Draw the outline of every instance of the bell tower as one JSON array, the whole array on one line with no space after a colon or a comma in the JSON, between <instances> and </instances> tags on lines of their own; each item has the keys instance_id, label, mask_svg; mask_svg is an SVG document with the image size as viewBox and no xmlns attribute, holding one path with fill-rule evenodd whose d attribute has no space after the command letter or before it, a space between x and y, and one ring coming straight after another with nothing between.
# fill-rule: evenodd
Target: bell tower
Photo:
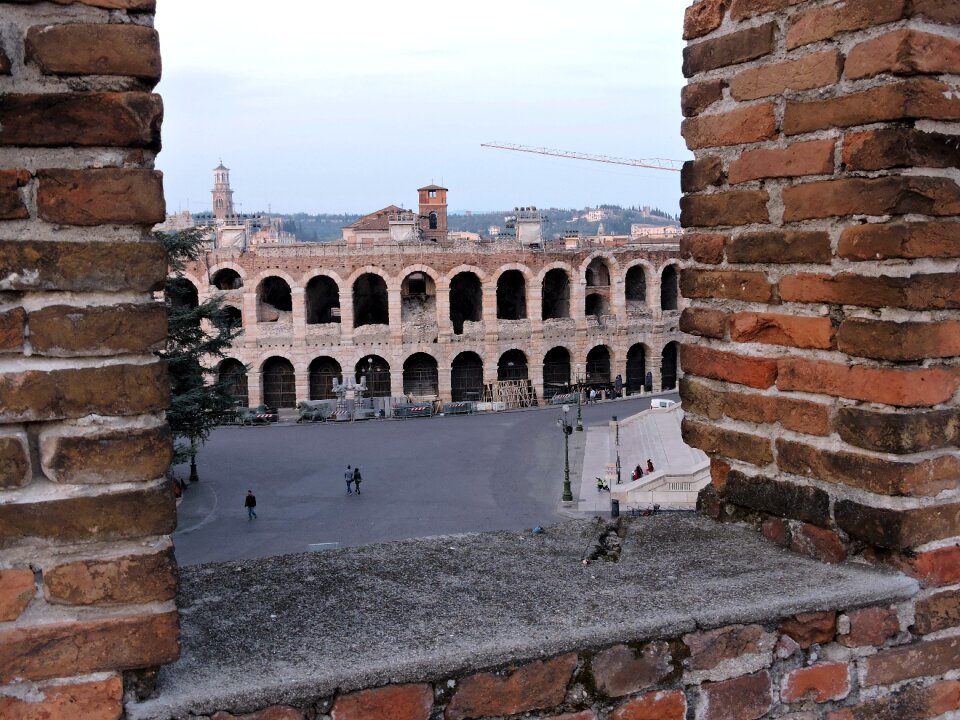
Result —
<instances>
[{"instance_id":1,"label":"bell tower","mask_svg":"<svg viewBox=\"0 0 960 720\"><path fill-rule=\"evenodd\" d=\"M446 240L448 231L447 210L447 195L448 189L435 185L429 185L419 189L419 213L421 217L421 237L426 240L435 241Z\"/></svg>"},{"instance_id":2,"label":"bell tower","mask_svg":"<svg viewBox=\"0 0 960 720\"><path fill-rule=\"evenodd\" d=\"M219 221L235 214L233 199L233 192L230 187L229 173L229 169L225 167L222 162L213 170L214 176L214 186L212 192L212 202L213 214Z\"/></svg>"}]
</instances>

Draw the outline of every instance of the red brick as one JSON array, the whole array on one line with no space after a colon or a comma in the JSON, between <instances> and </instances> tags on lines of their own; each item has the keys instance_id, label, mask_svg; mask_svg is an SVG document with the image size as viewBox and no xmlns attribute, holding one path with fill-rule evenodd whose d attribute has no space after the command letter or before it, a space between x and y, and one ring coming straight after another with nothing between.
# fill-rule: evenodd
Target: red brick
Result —
<instances>
[{"instance_id":1,"label":"red brick","mask_svg":"<svg viewBox=\"0 0 960 720\"><path fill-rule=\"evenodd\" d=\"M723 20L728 0L699 0L685 10L683 39L687 40L697 38L708 34L720 26Z\"/></svg>"},{"instance_id":2,"label":"red brick","mask_svg":"<svg viewBox=\"0 0 960 720\"><path fill-rule=\"evenodd\" d=\"M721 99L724 89L728 86L725 79L716 79L697 83L692 83L684 86L681 92L681 109L684 117L695 117Z\"/></svg>"},{"instance_id":3,"label":"red brick","mask_svg":"<svg viewBox=\"0 0 960 720\"><path fill-rule=\"evenodd\" d=\"M889 639L896 637L900 630L898 617L895 609L888 607L870 607L852 611L848 613L849 625L849 632L838 637L839 642L848 647L863 647L867 646L880 647Z\"/></svg>"},{"instance_id":4,"label":"red brick","mask_svg":"<svg viewBox=\"0 0 960 720\"><path fill-rule=\"evenodd\" d=\"M167 427L153 428L81 435L72 435L57 431L42 434L40 441L41 460L44 474L55 482L69 484L100 484L149 481L161 477L172 460L172 439Z\"/></svg>"},{"instance_id":5,"label":"red brick","mask_svg":"<svg viewBox=\"0 0 960 720\"><path fill-rule=\"evenodd\" d=\"M124 693L120 676L115 675L103 680L88 682L34 686L28 697L22 698L9 695L0 695L0 716L7 720L119 720L123 715L122 697Z\"/></svg>"},{"instance_id":6,"label":"red brick","mask_svg":"<svg viewBox=\"0 0 960 720\"><path fill-rule=\"evenodd\" d=\"M161 172L149 170L108 168L91 170L39 170L38 211L39 217L47 222L71 225L91 226L106 224L126 224L153 225L166 219Z\"/></svg>"},{"instance_id":7,"label":"red brick","mask_svg":"<svg viewBox=\"0 0 960 720\"><path fill-rule=\"evenodd\" d=\"M912 4L912 13L916 16L921 16L933 21L946 24L955 24L960 23L960 9L954 1L950 0L914 0Z\"/></svg>"},{"instance_id":8,"label":"red brick","mask_svg":"<svg viewBox=\"0 0 960 720\"><path fill-rule=\"evenodd\" d=\"M33 598L36 590L33 571L28 568L21 569L0 569L0 622L8 622L16 620L22 613Z\"/></svg>"},{"instance_id":9,"label":"red brick","mask_svg":"<svg viewBox=\"0 0 960 720\"><path fill-rule=\"evenodd\" d=\"M907 411L887 412L865 408L846 407L838 409L835 420L835 428L842 439L849 444L878 452L907 454L950 447L960 444L960 409L955 408L940 410L911 412Z\"/></svg>"},{"instance_id":10,"label":"red brick","mask_svg":"<svg viewBox=\"0 0 960 720\"><path fill-rule=\"evenodd\" d=\"M725 494L728 502L768 514L796 519L822 526L829 524L830 497L823 490L809 486L802 486L787 482L772 480L763 476L749 477L738 471L733 470L728 473Z\"/></svg>"},{"instance_id":11,"label":"red brick","mask_svg":"<svg viewBox=\"0 0 960 720\"><path fill-rule=\"evenodd\" d=\"M687 707L684 693L679 689L649 693L633 699L613 711L609 716L611 720L685 720Z\"/></svg>"},{"instance_id":12,"label":"red brick","mask_svg":"<svg viewBox=\"0 0 960 720\"><path fill-rule=\"evenodd\" d=\"M844 167L851 170L879 170L895 168L951 168L960 165L960 146L954 136L941 133L925 132L913 128L892 126L866 131L849 133L844 137L843 160Z\"/></svg>"},{"instance_id":13,"label":"red brick","mask_svg":"<svg viewBox=\"0 0 960 720\"><path fill-rule=\"evenodd\" d=\"M849 79L862 79L883 73L906 74L960 74L960 42L953 38L909 29L900 29L856 45L848 54L844 68L844 76Z\"/></svg>"},{"instance_id":14,"label":"red brick","mask_svg":"<svg viewBox=\"0 0 960 720\"><path fill-rule=\"evenodd\" d=\"M787 36L787 47L791 49L814 42L831 38L841 33L859 30L881 24L895 21L904 16L907 5L906 0L848 0L843 4L816 8L797 14L790 24Z\"/></svg>"},{"instance_id":15,"label":"red brick","mask_svg":"<svg viewBox=\"0 0 960 720\"><path fill-rule=\"evenodd\" d=\"M699 263L708 264L718 264L724 261L724 246L727 239L725 235L717 234L685 233L680 240L680 251L682 259L692 259Z\"/></svg>"},{"instance_id":16,"label":"red brick","mask_svg":"<svg viewBox=\"0 0 960 720\"><path fill-rule=\"evenodd\" d=\"M830 530L812 525L808 523L800 523L791 532L790 548L795 552L809 556L826 563L841 563L845 561L847 556L846 550L838 534Z\"/></svg>"},{"instance_id":17,"label":"red brick","mask_svg":"<svg viewBox=\"0 0 960 720\"><path fill-rule=\"evenodd\" d=\"M889 176L880 178L853 178L813 182L785 187L783 193L785 222L853 215L889 215L922 214L940 216L960 214L960 186L948 178Z\"/></svg>"},{"instance_id":18,"label":"red brick","mask_svg":"<svg viewBox=\"0 0 960 720\"><path fill-rule=\"evenodd\" d=\"M93 560L79 560L63 563L44 570L43 583L47 600L55 604L78 605L120 604L142 604L172 600L176 596L177 584L176 565L170 548L159 552Z\"/></svg>"},{"instance_id":19,"label":"red brick","mask_svg":"<svg viewBox=\"0 0 960 720\"><path fill-rule=\"evenodd\" d=\"M731 15L734 20L741 20L761 14L781 10L800 3L805 0L733 0L731 7Z\"/></svg>"},{"instance_id":20,"label":"red brick","mask_svg":"<svg viewBox=\"0 0 960 720\"><path fill-rule=\"evenodd\" d=\"M108 75L131 76L151 80L159 80L161 71L159 36L153 28L132 24L74 24L36 26L29 29L26 38L26 58L38 64L44 73L66 75Z\"/></svg>"},{"instance_id":21,"label":"red brick","mask_svg":"<svg viewBox=\"0 0 960 720\"><path fill-rule=\"evenodd\" d=\"M26 323L26 314L22 306L9 310L0 312L0 353L20 353L23 348L24 334Z\"/></svg>"},{"instance_id":22,"label":"red brick","mask_svg":"<svg viewBox=\"0 0 960 720\"><path fill-rule=\"evenodd\" d=\"M700 717L704 720L758 720L773 708L771 680L767 670L718 683L705 683L701 688L704 703Z\"/></svg>"},{"instance_id":23,"label":"red brick","mask_svg":"<svg viewBox=\"0 0 960 720\"><path fill-rule=\"evenodd\" d=\"M17 488L27 486L33 480L32 467L26 438L21 436L0 436L0 488Z\"/></svg>"},{"instance_id":24,"label":"red brick","mask_svg":"<svg viewBox=\"0 0 960 720\"><path fill-rule=\"evenodd\" d=\"M137 92L123 93L79 93L9 94L0 97L0 146L52 147L71 146L98 146L160 149L160 127L163 115L162 101L158 95Z\"/></svg>"},{"instance_id":25,"label":"red brick","mask_svg":"<svg viewBox=\"0 0 960 720\"><path fill-rule=\"evenodd\" d=\"M780 280L779 287L781 299L787 302L809 302L882 308L897 307L913 310L936 310L960 308L960 273L945 273L918 275L905 277L885 276L864 276L853 273L826 274L802 273L784 277Z\"/></svg>"},{"instance_id":26,"label":"red brick","mask_svg":"<svg viewBox=\"0 0 960 720\"><path fill-rule=\"evenodd\" d=\"M29 319L31 348L35 354L58 357L149 353L163 348L167 334L167 316L165 307L162 303L150 302L145 304L128 304L92 307L50 306L31 313Z\"/></svg>"},{"instance_id":27,"label":"red brick","mask_svg":"<svg viewBox=\"0 0 960 720\"><path fill-rule=\"evenodd\" d=\"M621 644L596 653L593 658L591 665L597 689L608 697L619 697L633 693L651 686L665 679L673 673L672 654L668 642L656 641L637 649Z\"/></svg>"},{"instance_id":28,"label":"red brick","mask_svg":"<svg viewBox=\"0 0 960 720\"><path fill-rule=\"evenodd\" d=\"M747 151L730 164L729 177L730 184L736 184L764 178L791 177L832 174L834 170L834 152L836 141L831 139L795 143L783 149L759 149Z\"/></svg>"},{"instance_id":29,"label":"red brick","mask_svg":"<svg viewBox=\"0 0 960 720\"><path fill-rule=\"evenodd\" d=\"M745 356L684 343L681 347L681 364L686 373L761 389L771 387L777 378L777 360Z\"/></svg>"},{"instance_id":30,"label":"red brick","mask_svg":"<svg viewBox=\"0 0 960 720\"><path fill-rule=\"evenodd\" d=\"M832 257L832 249L829 235L825 232L817 231L764 231L744 233L729 239L726 244L726 256L729 263L754 263L769 264L810 263L830 264Z\"/></svg>"},{"instance_id":31,"label":"red brick","mask_svg":"<svg viewBox=\"0 0 960 720\"><path fill-rule=\"evenodd\" d=\"M960 504L937 505L905 510L898 510L874 507L848 500L839 500L834 506L834 516L837 526L851 536L882 548L902 551L935 541L960 536Z\"/></svg>"},{"instance_id":32,"label":"red brick","mask_svg":"<svg viewBox=\"0 0 960 720\"><path fill-rule=\"evenodd\" d=\"M106 619L66 622L0 630L0 682L9 683L15 679L40 680L101 672L139 668L165 664L173 661L179 656L179 631L176 611L162 614L128 615Z\"/></svg>"},{"instance_id":33,"label":"red brick","mask_svg":"<svg viewBox=\"0 0 960 720\"><path fill-rule=\"evenodd\" d=\"M506 675L484 673L468 677L461 682L445 712L445 720L460 720L487 716L510 715L560 705L566 694L566 689L577 663L577 656L573 653L545 661L538 661L524 665Z\"/></svg>"},{"instance_id":34,"label":"red brick","mask_svg":"<svg viewBox=\"0 0 960 720\"><path fill-rule=\"evenodd\" d=\"M20 189L28 184L31 178L30 174L27 170L13 169L2 169L0 173L0 220L13 220L29 218L29 213Z\"/></svg>"},{"instance_id":35,"label":"red brick","mask_svg":"<svg viewBox=\"0 0 960 720\"><path fill-rule=\"evenodd\" d=\"M687 308L680 314L679 327L682 332L699 336L723 339L726 333L728 314L722 311L705 308Z\"/></svg>"},{"instance_id":36,"label":"red brick","mask_svg":"<svg viewBox=\"0 0 960 720\"><path fill-rule=\"evenodd\" d=\"M725 489L726 481L728 475L732 467L718 458L710 458L711 485L716 489L721 492Z\"/></svg>"},{"instance_id":37,"label":"red brick","mask_svg":"<svg viewBox=\"0 0 960 720\"><path fill-rule=\"evenodd\" d=\"M869 260L933 258L947 258L960 257L960 223L915 222L902 224L886 223L849 226L841 236L838 253L841 257L852 260Z\"/></svg>"},{"instance_id":38,"label":"red brick","mask_svg":"<svg viewBox=\"0 0 960 720\"><path fill-rule=\"evenodd\" d=\"M688 161L683 164L681 175L681 192L686 193L699 192L713 186L718 186L722 184L725 178L722 159L716 156L708 156L692 161Z\"/></svg>"},{"instance_id":39,"label":"red brick","mask_svg":"<svg viewBox=\"0 0 960 720\"><path fill-rule=\"evenodd\" d=\"M785 391L810 392L901 407L919 407L936 405L948 401L960 386L960 371L954 368L938 368L911 370L849 366L813 360L782 358L775 373L778 389Z\"/></svg>"},{"instance_id":40,"label":"red brick","mask_svg":"<svg viewBox=\"0 0 960 720\"><path fill-rule=\"evenodd\" d=\"M762 535L769 541L788 548L791 544L791 530L788 522L779 518L769 518L762 523L761 528Z\"/></svg>"},{"instance_id":41,"label":"red brick","mask_svg":"<svg viewBox=\"0 0 960 720\"><path fill-rule=\"evenodd\" d=\"M837 336L838 348L849 355L898 362L920 361L930 358L946 358L960 355L960 320L942 320L930 323L910 322L897 322L853 318L842 321Z\"/></svg>"},{"instance_id":42,"label":"red brick","mask_svg":"<svg viewBox=\"0 0 960 720\"><path fill-rule=\"evenodd\" d=\"M683 641L690 650L690 656L684 660L684 667L693 671L711 670L726 661L735 660L745 655L751 655L763 652L766 644L768 650L773 643L772 638L760 625L735 625L713 630L696 632L684 636Z\"/></svg>"},{"instance_id":43,"label":"red brick","mask_svg":"<svg viewBox=\"0 0 960 720\"><path fill-rule=\"evenodd\" d=\"M925 587L940 587L960 583L960 546L953 545L933 550L914 553L894 559L894 563L899 569L915 578Z\"/></svg>"},{"instance_id":44,"label":"red brick","mask_svg":"<svg viewBox=\"0 0 960 720\"><path fill-rule=\"evenodd\" d=\"M917 601L915 609L915 622L911 629L914 633L924 635L960 626L960 590L951 590L932 595Z\"/></svg>"},{"instance_id":45,"label":"red brick","mask_svg":"<svg viewBox=\"0 0 960 720\"><path fill-rule=\"evenodd\" d=\"M763 272L723 270L701 270L688 268L681 272L680 284L681 292L685 298L729 299L751 302L771 302L773 298L773 287Z\"/></svg>"},{"instance_id":46,"label":"red brick","mask_svg":"<svg viewBox=\"0 0 960 720\"><path fill-rule=\"evenodd\" d=\"M903 687L888 695L859 703L852 707L838 710L827 715L827 720L928 720L960 708L960 681L950 680L935 683L926 687Z\"/></svg>"},{"instance_id":47,"label":"red brick","mask_svg":"<svg viewBox=\"0 0 960 720\"><path fill-rule=\"evenodd\" d=\"M681 393L686 411L716 420L725 415L733 419L765 425L780 423L786 428L811 435L825 436L830 434L830 405L776 395L763 395L740 392L721 392L691 378L682 378Z\"/></svg>"},{"instance_id":48,"label":"red brick","mask_svg":"<svg viewBox=\"0 0 960 720\"><path fill-rule=\"evenodd\" d=\"M744 190L703 195L688 195L681 198L681 224L685 227L741 226L756 223L765 223L769 221L769 215L767 207L769 196L765 190Z\"/></svg>"},{"instance_id":49,"label":"red brick","mask_svg":"<svg viewBox=\"0 0 960 720\"><path fill-rule=\"evenodd\" d=\"M890 684L913 678L942 675L960 667L960 637L949 637L943 639L919 643L914 645L884 650L862 661L865 670L863 683L865 687Z\"/></svg>"},{"instance_id":50,"label":"red brick","mask_svg":"<svg viewBox=\"0 0 960 720\"><path fill-rule=\"evenodd\" d=\"M773 455L769 436L757 436L724 428L714 424L699 423L685 417L682 423L682 436L685 444L699 449L710 455L741 460L757 466L762 466L773 462Z\"/></svg>"},{"instance_id":51,"label":"red brick","mask_svg":"<svg viewBox=\"0 0 960 720\"><path fill-rule=\"evenodd\" d=\"M747 107L713 115L702 115L684 120L682 126L681 132L686 141L687 147L692 150L703 148L737 145L772 139L776 135L777 125L774 108L771 103Z\"/></svg>"},{"instance_id":52,"label":"red brick","mask_svg":"<svg viewBox=\"0 0 960 720\"><path fill-rule=\"evenodd\" d=\"M370 690L366 690L338 696L331 711L332 720L377 720L388 717L392 720L429 720L433 703L433 694L431 686L426 684L409 684L407 685L393 685Z\"/></svg>"},{"instance_id":53,"label":"red brick","mask_svg":"<svg viewBox=\"0 0 960 720\"><path fill-rule=\"evenodd\" d=\"M780 626L780 632L796 641L804 650L815 644L824 644L832 641L836 630L836 611L802 613L783 621Z\"/></svg>"},{"instance_id":54,"label":"red brick","mask_svg":"<svg viewBox=\"0 0 960 720\"><path fill-rule=\"evenodd\" d=\"M833 325L830 318L794 316L769 313L744 312L732 314L730 322L731 339L736 342L747 343L756 343L815 349L831 349L835 346Z\"/></svg>"},{"instance_id":55,"label":"red brick","mask_svg":"<svg viewBox=\"0 0 960 720\"><path fill-rule=\"evenodd\" d=\"M680 378L680 393L683 403L685 413L691 415L697 415L714 420L720 419L724 413L724 402L726 398L726 393L714 389L707 384L689 375Z\"/></svg>"},{"instance_id":56,"label":"red brick","mask_svg":"<svg viewBox=\"0 0 960 720\"><path fill-rule=\"evenodd\" d=\"M782 683L781 696L784 703L793 703L808 699L816 703L842 700L850 693L850 671L848 665L842 661L835 663L827 663L801 668L787 673Z\"/></svg>"},{"instance_id":57,"label":"red brick","mask_svg":"<svg viewBox=\"0 0 960 720\"><path fill-rule=\"evenodd\" d=\"M771 53L775 47L777 30L774 21L762 25L742 30L686 46L683 55L683 75L688 78L700 73L753 60Z\"/></svg>"},{"instance_id":58,"label":"red brick","mask_svg":"<svg viewBox=\"0 0 960 720\"><path fill-rule=\"evenodd\" d=\"M731 94L733 98L743 101L779 95L788 90L798 91L818 88L837 83L840 77L843 61L839 51L830 50L825 52L810 54L797 59L779 63L766 64L740 72L730 82Z\"/></svg>"}]
</instances>

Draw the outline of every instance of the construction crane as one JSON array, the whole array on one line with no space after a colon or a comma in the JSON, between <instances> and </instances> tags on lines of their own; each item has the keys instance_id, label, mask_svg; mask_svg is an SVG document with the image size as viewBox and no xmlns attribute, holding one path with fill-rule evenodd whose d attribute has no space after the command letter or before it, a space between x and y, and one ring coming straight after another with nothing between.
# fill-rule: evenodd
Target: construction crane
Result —
<instances>
[{"instance_id":1,"label":"construction crane","mask_svg":"<svg viewBox=\"0 0 960 720\"><path fill-rule=\"evenodd\" d=\"M481 147L491 148L588 161L645 168L666 171L680 172L683 162L675 160L658 158L650 159L631 159L602 155L592 155L578 152L558 150L544 147L533 147L507 143L482 143Z\"/></svg>"}]
</instances>

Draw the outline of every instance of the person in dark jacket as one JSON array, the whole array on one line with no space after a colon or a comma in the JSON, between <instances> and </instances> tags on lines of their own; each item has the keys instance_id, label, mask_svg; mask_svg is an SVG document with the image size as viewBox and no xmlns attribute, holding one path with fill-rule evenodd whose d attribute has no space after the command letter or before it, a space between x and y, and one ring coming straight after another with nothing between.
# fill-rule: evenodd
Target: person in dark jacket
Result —
<instances>
[{"instance_id":1,"label":"person in dark jacket","mask_svg":"<svg viewBox=\"0 0 960 720\"><path fill-rule=\"evenodd\" d=\"M257 503L255 495L251 492L253 491L249 489L245 499L245 506L248 512L248 520L256 519L257 515L255 509Z\"/></svg>"},{"instance_id":2,"label":"person in dark jacket","mask_svg":"<svg viewBox=\"0 0 960 720\"><path fill-rule=\"evenodd\" d=\"M647 465L646 470L648 474L654 472L654 466L651 458L647 460Z\"/></svg>"},{"instance_id":3,"label":"person in dark jacket","mask_svg":"<svg viewBox=\"0 0 960 720\"><path fill-rule=\"evenodd\" d=\"M353 469L353 480L355 487L356 493L360 495L360 484L362 479L359 467L358 466Z\"/></svg>"}]
</instances>

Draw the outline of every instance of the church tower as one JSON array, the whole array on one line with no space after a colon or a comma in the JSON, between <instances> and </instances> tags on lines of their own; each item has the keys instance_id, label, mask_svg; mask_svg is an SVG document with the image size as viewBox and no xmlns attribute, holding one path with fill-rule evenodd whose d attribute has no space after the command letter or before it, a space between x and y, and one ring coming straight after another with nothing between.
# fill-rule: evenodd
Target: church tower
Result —
<instances>
[{"instance_id":1,"label":"church tower","mask_svg":"<svg viewBox=\"0 0 960 720\"><path fill-rule=\"evenodd\" d=\"M448 189L435 185L430 185L419 189L419 213L421 217L421 236L424 240L437 241L446 240L448 232L447 209L447 195Z\"/></svg>"},{"instance_id":2,"label":"church tower","mask_svg":"<svg viewBox=\"0 0 960 720\"><path fill-rule=\"evenodd\" d=\"M227 217L235 214L233 199L233 192L230 187L229 173L229 169L225 167L221 161L218 167L214 168L214 187L212 191L212 203L213 213L216 219L223 220Z\"/></svg>"}]
</instances>

